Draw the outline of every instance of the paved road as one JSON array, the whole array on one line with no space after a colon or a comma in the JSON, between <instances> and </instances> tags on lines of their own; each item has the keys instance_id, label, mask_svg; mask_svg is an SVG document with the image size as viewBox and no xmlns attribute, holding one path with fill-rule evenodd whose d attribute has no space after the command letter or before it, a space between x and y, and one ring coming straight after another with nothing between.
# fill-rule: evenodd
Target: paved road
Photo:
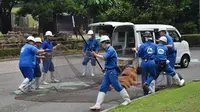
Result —
<instances>
[{"instance_id":1,"label":"paved road","mask_svg":"<svg viewBox=\"0 0 200 112\"><path fill-rule=\"evenodd\" d=\"M67 91L56 92L55 90L50 91L49 94L43 94L43 96L37 92L33 95L39 95L36 97L31 97L31 93L25 97L23 96L17 99L24 99L22 100L16 100L13 91L17 89L23 78L21 74L18 69L18 61L16 60L10 61L0 62L0 100L1 98L0 107L0 112L42 112L46 111L51 112L89 112L88 107L93 105L95 101L99 86L95 86L98 82L97 80L101 77L100 74L93 79L89 74L85 77L80 77L81 67L81 58L78 56L67 56L68 61L62 56L53 58L56 66L56 70L57 78L61 79L62 83L58 87L73 91L73 89L81 88L85 88L85 89L73 92ZM200 70L200 62L200 51L196 50L192 50L192 61L189 67L185 69L176 68L177 72L181 73L186 80L189 81L193 79L197 79L200 78L199 74ZM103 106L104 109L120 104L122 101L119 95L115 92L111 90L106 97L106 100ZM129 93L133 99L136 96L140 96L140 88L137 87L129 89ZM96 73L100 73L100 69L96 66ZM51 95L55 95L52 98ZM50 99L44 99L48 97ZM59 95L58 93L63 93ZM42 101L44 102L37 102Z\"/></svg>"}]
</instances>

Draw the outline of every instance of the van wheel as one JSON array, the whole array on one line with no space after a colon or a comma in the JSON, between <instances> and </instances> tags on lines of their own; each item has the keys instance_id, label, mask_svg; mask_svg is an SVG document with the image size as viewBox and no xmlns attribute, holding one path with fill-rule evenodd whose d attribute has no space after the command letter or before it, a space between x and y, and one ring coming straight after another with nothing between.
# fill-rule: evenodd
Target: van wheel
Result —
<instances>
[{"instance_id":1,"label":"van wheel","mask_svg":"<svg viewBox=\"0 0 200 112\"><path fill-rule=\"evenodd\" d=\"M190 56L184 55L181 60L181 63L180 64L182 68L187 68L189 64L189 57Z\"/></svg>"}]
</instances>

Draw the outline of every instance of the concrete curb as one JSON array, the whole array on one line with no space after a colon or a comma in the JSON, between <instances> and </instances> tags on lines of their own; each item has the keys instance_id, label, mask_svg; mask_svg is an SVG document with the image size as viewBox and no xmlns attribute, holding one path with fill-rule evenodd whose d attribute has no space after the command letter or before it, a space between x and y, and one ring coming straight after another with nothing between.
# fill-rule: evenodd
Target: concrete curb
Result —
<instances>
[{"instance_id":1,"label":"concrete curb","mask_svg":"<svg viewBox=\"0 0 200 112\"><path fill-rule=\"evenodd\" d=\"M11 61L19 60L19 58L10 58L6 59L0 59L0 62Z\"/></svg>"}]
</instances>

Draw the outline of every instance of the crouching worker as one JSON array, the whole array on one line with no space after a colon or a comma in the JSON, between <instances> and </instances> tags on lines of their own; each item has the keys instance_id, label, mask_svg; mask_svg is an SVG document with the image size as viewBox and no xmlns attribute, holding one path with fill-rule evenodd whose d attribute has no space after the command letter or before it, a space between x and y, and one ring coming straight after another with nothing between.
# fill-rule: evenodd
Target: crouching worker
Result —
<instances>
[{"instance_id":1,"label":"crouching worker","mask_svg":"<svg viewBox=\"0 0 200 112\"><path fill-rule=\"evenodd\" d=\"M153 43L153 37L150 32L145 32L145 40L146 42L139 47L139 51L138 52L136 48L131 49L134 51L136 51L137 56L141 58L142 59L141 66L141 71L142 73L141 78L142 82L143 90L144 95L147 95L149 93L149 89L150 91L151 92L155 92L155 80L151 80L156 76L156 65L154 60L155 58L156 53L157 45ZM148 88L152 88L150 89ZM148 78L149 77L151 78Z\"/></svg>"},{"instance_id":2,"label":"crouching worker","mask_svg":"<svg viewBox=\"0 0 200 112\"><path fill-rule=\"evenodd\" d=\"M39 51L34 45L35 40L33 36L29 36L27 39L27 43L23 46L20 52L19 65L20 70L22 73L25 79L24 80L19 87L19 90L23 91L21 92L26 92L29 87L33 84L34 70L34 69L36 65L36 54L40 54L44 53L44 50L40 49Z\"/></svg>"},{"instance_id":3,"label":"crouching worker","mask_svg":"<svg viewBox=\"0 0 200 112\"><path fill-rule=\"evenodd\" d=\"M96 103L93 107L90 107L90 110L100 110L101 106L102 102L103 103L105 95L109 88L110 83L118 93L119 91L120 93L120 94L125 101L121 104L123 105L127 105L130 101L131 102L130 98L127 92L121 85L118 79L118 76L116 68L117 64L117 54L115 50L110 44L110 38L108 36L104 35L101 38L100 42L102 46L105 50L105 51L104 55L102 55L96 54L93 50L91 53L96 57L100 59L105 60L105 71L101 86L100 91L99 91Z\"/></svg>"},{"instance_id":4,"label":"crouching worker","mask_svg":"<svg viewBox=\"0 0 200 112\"><path fill-rule=\"evenodd\" d=\"M40 55L42 54L37 54L36 57L36 66L34 70L35 85L34 87L35 89L39 89L40 82L41 72L40 65L38 65L42 62L39 60L45 58L45 56ZM39 50L41 47L42 42L41 38L37 37L36 39L35 37L35 45Z\"/></svg>"},{"instance_id":5,"label":"crouching worker","mask_svg":"<svg viewBox=\"0 0 200 112\"><path fill-rule=\"evenodd\" d=\"M157 50L156 61L155 59L158 69L157 67L158 73L159 74L155 77L157 78L161 71L163 71L167 73L168 75L172 76L172 77L176 82L179 86L183 86L185 82L184 79L180 79L178 75L175 71L170 65L170 63L167 59L168 48L166 46L167 42L167 38L164 36L162 36L161 38L160 36L159 43L157 46Z\"/></svg>"}]
</instances>

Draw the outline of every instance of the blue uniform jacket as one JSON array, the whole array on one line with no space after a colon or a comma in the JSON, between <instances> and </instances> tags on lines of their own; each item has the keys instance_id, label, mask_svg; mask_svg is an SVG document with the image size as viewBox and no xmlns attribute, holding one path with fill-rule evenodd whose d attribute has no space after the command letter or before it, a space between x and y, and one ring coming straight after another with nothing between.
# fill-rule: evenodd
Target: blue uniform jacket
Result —
<instances>
[{"instance_id":1,"label":"blue uniform jacket","mask_svg":"<svg viewBox=\"0 0 200 112\"><path fill-rule=\"evenodd\" d=\"M52 50L53 49L53 45L52 42L48 41L49 40L44 40L44 41L41 46L42 49L48 49ZM51 51L50 51L48 52L53 52Z\"/></svg>"},{"instance_id":2,"label":"blue uniform jacket","mask_svg":"<svg viewBox=\"0 0 200 112\"><path fill-rule=\"evenodd\" d=\"M105 68L109 69L114 68L117 66L117 54L115 50L112 46L108 46L106 50L106 51L103 56L105 60Z\"/></svg>"},{"instance_id":3,"label":"blue uniform jacket","mask_svg":"<svg viewBox=\"0 0 200 112\"><path fill-rule=\"evenodd\" d=\"M173 55L171 54L176 53L176 49L175 49L173 40L171 36L167 34L165 36L167 39L167 45L172 44L174 46L172 48L168 48L168 54L166 55Z\"/></svg>"},{"instance_id":4,"label":"blue uniform jacket","mask_svg":"<svg viewBox=\"0 0 200 112\"><path fill-rule=\"evenodd\" d=\"M20 52L19 63L19 67L35 67L36 63L36 57L35 59L36 54L38 51L38 49L34 46L30 44L26 43L22 48Z\"/></svg>"},{"instance_id":5,"label":"blue uniform jacket","mask_svg":"<svg viewBox=\"0 0 200 112\"><path fill-rule=\"evenodd\" d=\"M84 52L89 51L89 49L93 51L94 51L98 52L100 49L98 41L94 38L88 38L90 39L86 40L87 44L85 42L84 45L83 50ZM88 45L88 46L87 47L87 45Z\"/></svg>"},{"instance_id":6,"label":"blue uniform jacket","mask_svg":"<svg viewBox=\"0 0 200 112\"><path fill-rule=\"evenodd\" d=\"M168 48L165 46L167 45L159 44L157 46L157 51L156 60L159 61L166 61L167 60L167 56Z\"/></svg>"},{"instance_id":7,"label":"blue uniform jacket","mask_svg":"<svg viewBox=\"0 0 200 112\"><path fill-rule=\"evenodd\" d=\"M139 50L136 55L139 57L140 57L144 60L145 59L154 59L156 54L157 45L151 42L151 41L147 41L139 47Z\"/></svg>"}]
</instances>

